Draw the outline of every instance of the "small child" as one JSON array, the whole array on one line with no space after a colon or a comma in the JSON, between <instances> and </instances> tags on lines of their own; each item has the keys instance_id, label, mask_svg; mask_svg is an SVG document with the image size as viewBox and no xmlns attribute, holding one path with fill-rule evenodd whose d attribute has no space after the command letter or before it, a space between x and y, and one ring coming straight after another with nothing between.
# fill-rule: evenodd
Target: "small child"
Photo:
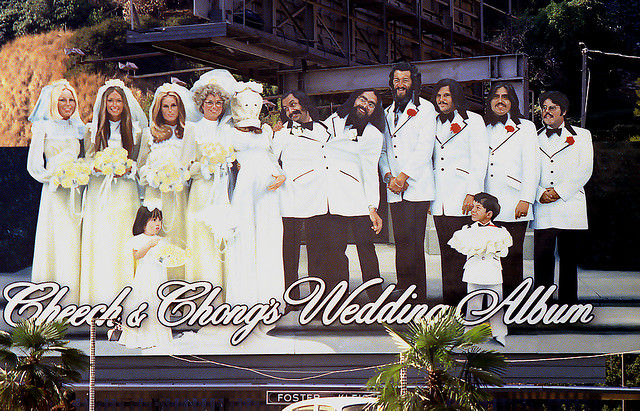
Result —
<instances>
[{"instance_id":1,"label":"small child","mask_svg":"<svg viewBox=\"0 0 640 411\"><path fill-rule=\"evenodd\" d=\"M462 281L467 283L467 289L468 293L481 289L489 289L497 292L500 300L503 298L502 289L502 270L500 257L505 257L512 242L511 236L505 228L494 225L491 221L499 214L500 208L497 198L487 193L482 192L475 195L471 215L474 223L469 226L465 226L454 234L448 243L454 249L467 256ZM506 340L507 328L503 320L503 312L502 310L490 318L492 334L497 342L504 347ZM467 301L467 319L473 318L472 312L482 309L483 295L479 295Z\"/></svg>"},{"instance_id":2,"label":"small child","mask_svg":"<svg viewBox=\"0 0 640 411\"><path fill-rule=\"evenodd\" d=\"M162 238L158 234L162 228L162 216L161 205L159 201L154 202L148 201L138 209L133 228L134 237L128 241L128 245L132 251L133 257L137 262L132 288L132 293L128 298L131 307L135 309L145 301L149 304L146 311L148 315L141 324L139 328L128 328L123 320L123 329L120 343L130 348L146 348L169 344L172 339L172 332L170 328L164 326L157 320L159 301L157 294L157 290L160 285L168 280L167 270L158 260L151 250L158 245Z\"/></svg>"}]
</instances>

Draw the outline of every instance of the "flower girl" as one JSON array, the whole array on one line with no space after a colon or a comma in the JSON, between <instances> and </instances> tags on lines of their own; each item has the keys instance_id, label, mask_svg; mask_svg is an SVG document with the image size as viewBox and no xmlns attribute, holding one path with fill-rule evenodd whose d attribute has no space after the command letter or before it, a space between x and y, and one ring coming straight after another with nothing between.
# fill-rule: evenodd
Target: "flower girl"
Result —
<instances>
[{"instance_id":1,"label":"flower girl","mask_svg":"<svg viewBox=\"0 0 640 411\"><path fill-rule=\"evenodd\" d=\"M158 235L162 227L162 214L160 202L148 201L138 209L132 232L134 236L128 241L128 247L132 252L137 265L132 285L133 289L129 299L134 310L142 304L147 304L146 312L149 316L144 319L139 327L133 328L124 323L120 343L129 348L146 348L167 345L172 341L172 333L171 328L163 326L157 319L158 314L159 298L157 294L158 287L167 280L167 269L162 263L162 256L156 251L161 247L160 243L163 238Z\"/></svg>"}]
</instances>

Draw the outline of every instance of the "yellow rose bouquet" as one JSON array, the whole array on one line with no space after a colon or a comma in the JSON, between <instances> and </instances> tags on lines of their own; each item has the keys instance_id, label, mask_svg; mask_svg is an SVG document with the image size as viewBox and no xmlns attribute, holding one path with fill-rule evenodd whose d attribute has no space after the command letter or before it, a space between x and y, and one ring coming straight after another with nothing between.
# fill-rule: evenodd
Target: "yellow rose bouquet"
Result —
<instances>
[{"instance_id":1,"label":"yellow rose bouquet","mask_svg":"<svg viewBox=\"0 0 640 411\"><path fill-rule=\"evenodd\" d=\"M133 160L128 158L128 153L126 149L120 148L107 147L104 150L97 152L93 160L93 169L96 174L115 177L120 177L131 171L134 175L136 171L132 171L135 165Z\"/></svg>"},{"instance_id":2,"label":"yellow rose bouquet","mask_svg":"<svg viewBox=\"0 0 640 411\"><path fill-rule=\"evenodd\" d=\"M203 177L208 180L211 179L213 174L224 165L232 163L235 159L235 152L232 146L225 147L224 145L218 142L211 142L203 145L202 154L200 161L201 165L200 170Z\"/></svg>"},{"instance_id":3,"label":"yellow rose bouquet","mask_svg":"<svg viewBox=\"0 0 640 411\"><path fill-rule=\"evenodd\" d=\"M179 192L183 190L191 175L186 165L175 159L175 156L161 149L157 149L150 154L147 164L140 168L140 174L144 182L152 187L157 188L163 193L172 192Z\"/></svg>"},{"instance_id":4,"label":"yellow rose bouquet","mask_svg":"<svg viewBox=\"0 0 640 411\"><path fill-rule=\"evenodd\" d=\"M172 243L165 239L163 239L152 249L154 259L160 264L167 268L183 266L190 256L189 250L181 247L179 245Z\"/></svg>"},{"instance_id":5,"label":"yellow rose bouquet","mask_svg":"<svg viewBox=\"0 0 640 411\"><path fill-rule=\"evenodd\" d=\"M50 180L50 188L53 192L60 186L68 189L77 188L83 185L87 185L89 181L89 177L91 173L91 164L83 159L76 159L74 160L69 160L61 163L53 174Z\"/></svg>"}]
</instances>

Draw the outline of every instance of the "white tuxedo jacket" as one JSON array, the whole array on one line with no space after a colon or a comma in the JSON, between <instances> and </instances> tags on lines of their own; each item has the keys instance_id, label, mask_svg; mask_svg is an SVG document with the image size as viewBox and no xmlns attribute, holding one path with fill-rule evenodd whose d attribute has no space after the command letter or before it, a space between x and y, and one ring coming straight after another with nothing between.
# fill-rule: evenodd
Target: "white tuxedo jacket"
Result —
<instances>
[{"instance_id":1,"label":"white tuxedo jacket","mask_svg":"<svg viewBox=\"0 0 640 411\"><path fill-rule=\"evenodd\" d=\"M396 122L394 120L395 102L385 110L385 124L384 142L379 162L380 171L383 177L390 172L394 177L402 172L409 176L408 181L409 187L401 196L387 189L387 200L391 203L398 202L403 199L411 201L430 201L434 199L435 189L432 160L433 147L435 138L435 118L436 112L432 103L421 98L420 105L416 107L412 100L408 103Z\"/></svg>"},{"instance_id":2,"label":"white tuxedo jacket","mask_svg":"<svg viewBox=\"0 0 640 411\"><path fill-rule=\"evenodd\" d=\"M328 130L322 123L313 122L313 129L309 130L294 122L290 126L286 126L275 133L272 145L273 153L281 162L281 166L286 179L282 186L278 189L281 213L285 217L305 218L326 213L327 193L324 171L323 151L326 143L330 137Z\"/></svg>"},{"instance_id":3,"label":"white tuxedo jacket","mask_svg":"<svg viewBox=\"0 0 640 411\"><path fill-rule=\"evenodd\" d=\"M332 137L324 147L325 166L324 171L328 194L328 211L333 214L349 216L369 215L369 207L379 208L379 187L378 164L383 142L383 134L374 126L369 124L365 127L362 136L357 136L356 130L350 127L345 128L346 118L340 118L336 113L323 121Z\"/></svg>"},{"instance_id":4,"label":"white tuxedo jacket","mask_svg":"<svg viewBox=\"0 0 640 411\"><path fill-rule=\"evenodd\" d=\"M501 208L500 212L495 220L504 222L527 221L533 219L533 206L530 207L527 216L516 219L515 214L516 204L521 200L533 205L536 199L539 177L538 154L539 156L537 133L535 126L532 122L525 119L520 119L520 124L516 124L510 117L505 124L498 123L494 126L487 126L487 132L489 140L489 154L488 167L485 182L485 191L497 197Z\"/></svg>"},{"instance_id":5,"label":"white tuxedo jacket","mask_svg":"<svg viewBox=\"0 0 640 411\"><path fill-rule=\"evenodd\" d=\"M283 190L280 196L282 215L286 217L307 217L329 213L339 215L350 216L369 215L369 206L378 207L379 199L379 183L377 166L382 144L382 134L372 125L368 125L361 136L356 136L356 131L350 128L345 129L345 119L334 114L320 124L315 123L312 132L299 127L285 128L275 134L272 146L275 155L280 158L287 179L281 188Z\"/></svg>"},{"instance_id":6,"label":"white tuxedo jacket","mask_svg":"<svg viewBox=\"0 0 640 411\"><path fill-rule=\"evenodd\" d=\"M452 122L447 121L443 123L436 118L436 133L434 155L434 168L436 193L431 209L433 215L462 216L462 204L467 194L473 195L483 190L489 152L489 147L485 124L483 118L477 114L467 110L468 117L465 121L457 111Z\"/></svg>"},{"instance_id":7,"label":"white tuxedo jacket","mask_svg":"<svg viewBox=\"0 0 640 411\"><path fill-rule=\"evenodd\" d=\"M538 135L539 151L540 177L534 210L534 219L531 228L538 229L552 228L567 229L588 229L585 191L584 186L591 176L593 167L593 149L590 131L581 128L563 125L560 137L556 134L547 137L545 128ZM553 187L560 197L556 202L544 204L539 202L540 197L547 187Z\"/></svg>"}]
</instances>

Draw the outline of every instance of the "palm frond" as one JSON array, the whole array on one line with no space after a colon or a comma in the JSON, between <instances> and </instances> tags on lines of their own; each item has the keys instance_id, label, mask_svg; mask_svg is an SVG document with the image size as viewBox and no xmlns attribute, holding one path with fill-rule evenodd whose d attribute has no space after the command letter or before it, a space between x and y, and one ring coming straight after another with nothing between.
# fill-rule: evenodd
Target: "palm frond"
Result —
<instances>
[{"instance_id":1,"label":"palm frond","mask_svg":"<svg viewBox=\"0 0 640 411\"><path fill-rule=\"evenodd\" d=\"M491 338L491 328L489 324L485 323L476 326L466 331L462 337L465 341L471 344L479 344L484 342Z\"/></svg>"},{"instance_id":2,"label":"palm frond","mask_svg":"<svg viewBox=\"0 0 640 411\"><path fill-rule=\"evenodd\" d=\"M441 311L431 319L424 319L410 323L401 331L397 331L388 326L384 327L402 351L402 362L379 369L374 377L369 380L368 386L378 392L378 400L383 410L404 410L408 409L439 410L485 410L487 401L490 397L482 388L489 385L501 385L506 363L502 355L494 351L483 350L476 345L486 340L491 334L490 327L484 324L465 331L461 318L453 307ZM424 384L412 390L407 390L406 395L400 395L399 374L403 366L417 370L418 375L424 376Z\"/></svg>"},{"instance_id":3,"label":"palm frond","mask_svg":"<svg viewBox=\"0 0 640 411\"><path fill-rule=\"evenodd\" d=\"M7 368L0 371L0 409L23 410L46 410L59 401L63 390L69 382L79 381L81 376L79 371L88 368L88 357L78 349L67 347L68 341L64 340L67 324L63 322L39 323L31 319L18 324L10 334L0 335L0 347L8 347L0 349L0 359L4 360ZM18 351L18 354L11 353L9 347Z\"/></svg>"},{"instance_id":4,"label":"palm frond","mask_svg":"<svg viewBox=\"0 0 640 411\"><path fill-rule=\"evenodd\" d=\"M389 325L385 324L385 329L397 346L401 351L405 351L411 348L413 342L406 338L403 332L398 332L392 329Z\"/></svg>"}]
</instances>

